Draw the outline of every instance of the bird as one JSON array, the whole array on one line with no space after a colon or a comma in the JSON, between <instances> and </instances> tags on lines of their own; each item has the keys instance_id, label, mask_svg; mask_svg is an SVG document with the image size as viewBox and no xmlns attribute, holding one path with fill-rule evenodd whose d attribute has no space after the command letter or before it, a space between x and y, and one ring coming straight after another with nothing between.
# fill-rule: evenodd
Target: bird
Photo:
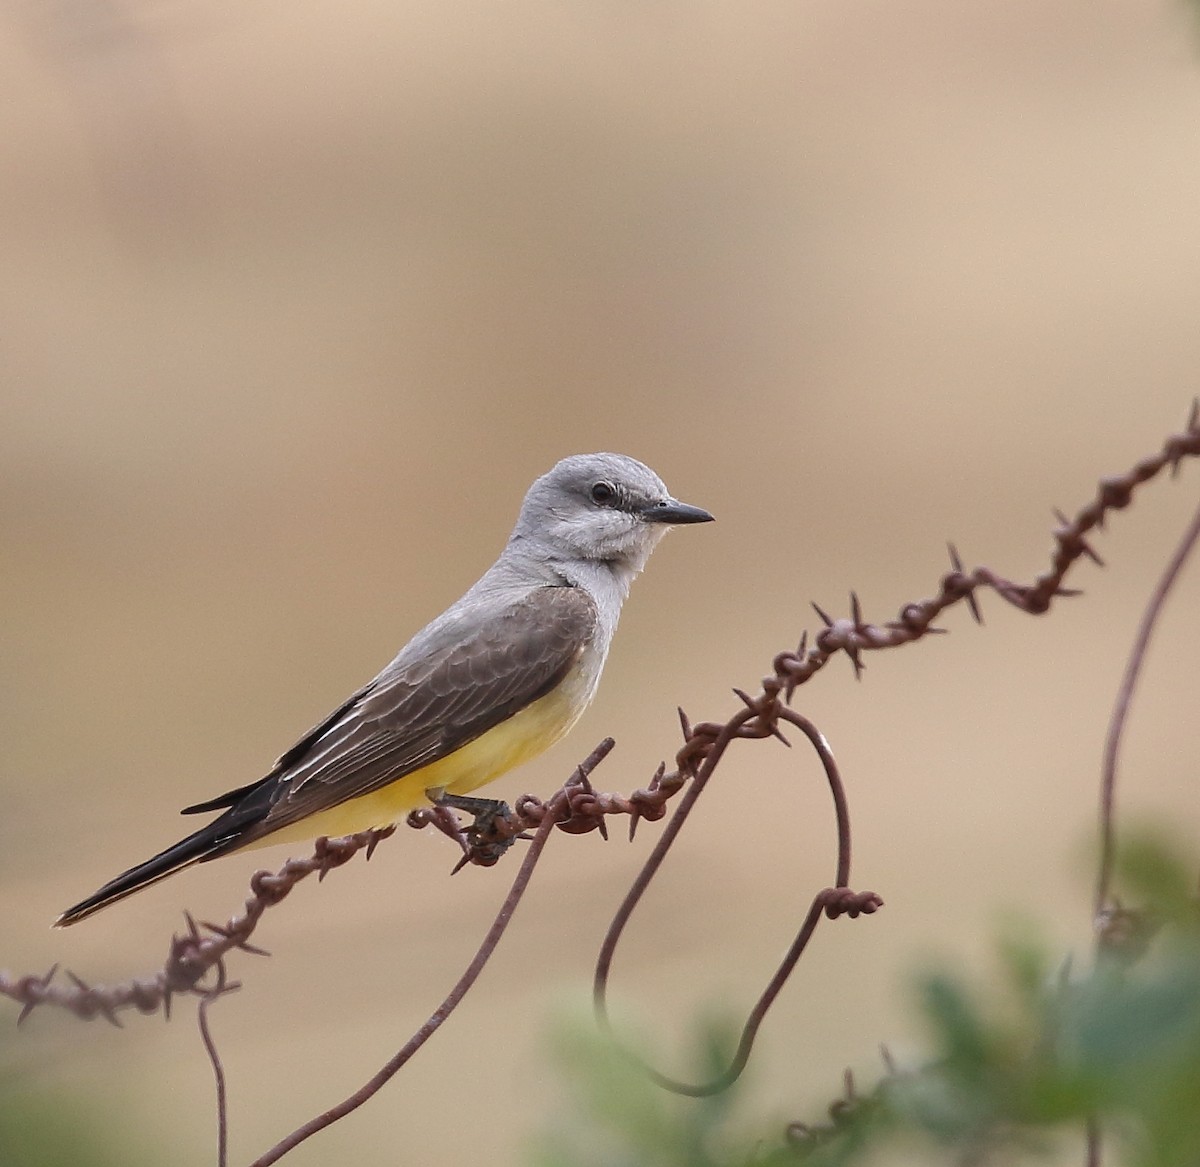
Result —
<instances>
[{"instance_id":1,"label":"bird","mask_svg":"<svg viewBox=\"0 0 1200 1167\"><path fill-rule=\"evenodd\" d=\"M642 462L619 453L595 453L567 456L530 486L500 557L461 598L415 635L384 669L285 751L263 778L182 810L183 815L220 811L214 820L146 861L122 873L60 915L54 926L68 926L189 866L257 846L349 834L390 825L429 799L464 795L546 750L572 727L593 698L629 587L669 527L713 521L709 511L674 499L659 476Z\"/></svg>"}]
</instances>

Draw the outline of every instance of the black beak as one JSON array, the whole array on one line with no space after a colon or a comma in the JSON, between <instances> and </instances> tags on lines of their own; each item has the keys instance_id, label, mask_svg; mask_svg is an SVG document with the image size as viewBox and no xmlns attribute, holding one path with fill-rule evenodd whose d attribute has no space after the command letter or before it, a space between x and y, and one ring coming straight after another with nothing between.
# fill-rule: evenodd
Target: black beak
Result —
<instances>
[{"instance_id":1,"label":"black beak","mask_svg":"<svg viewBox=\"0 0 1200 1167\"><path fill-rule=\"evenodd\" d=\"M641 513L644 521L676 525L700 523L714 521L714 516L704 509L671 499L667 499L647 506Z\"/></svg>"}]
</instances>

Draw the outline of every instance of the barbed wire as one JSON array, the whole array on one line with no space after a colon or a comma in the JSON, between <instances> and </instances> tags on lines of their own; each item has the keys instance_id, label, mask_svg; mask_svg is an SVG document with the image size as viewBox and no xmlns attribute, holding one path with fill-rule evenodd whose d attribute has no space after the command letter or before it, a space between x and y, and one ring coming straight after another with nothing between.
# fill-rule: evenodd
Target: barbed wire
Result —
<instances>
[{"instance_id":1,"label":"barbed wire","mask_svg":"<svg viewBox=\"0 0 1200 1167\"><path fill-rule=\"evenodd\" d=\"M776 738L788 744L778 724L782 720L803 731L825 765L838 819L838 859L834 886L817 893L790 949L748 1017L734 1062L716 1081L698 1086L677 1082L646 1067L652 1078L668 1088L695 1095L725 1088L742 1070L761 1020L805 948L820 916L870 914L883 903L876 894L849 891L850 832L844 792L829 750L817 728L788 706L795 692L841 651L861 676L863 652L897 647L943 631L933 622L954 603L965 602L976 621L983 619L975 592L986 587L1025 613L1044 614L1057 597L1078 594L1062 584L1072 565L1082 556L1101 562L1087 538L1111 512L1128 506L1138 487L1169 467L1174 474L1183 458L1200 455L1200 403L1194 403L1185 430L1166 439L1160 452L1138 462L1127 474L1101 479L1094 499L1069 520L1058 511L1050 568L1029 584L1018 584L983 566L966 572L955 548L950 548L952 570L941 578L936 596L904 605L897 619L881 625L865 621L856 595L850 594L850 617L834 618L814 604L824 626L810 641L806 632L796 650L778 653L757 697L735 688L741 707L727 721L695 723L679 710L683 739L670 772L662 763L648 784L626 796L596 791L589 776L614 745L606 738L551 798L519 797L510 812L480 814L464 828L449 805L413 811L407 822L416 829L432 826L453 838L463 853L459 864L494 865L519 837L530 840L518 875L474 961L432 1018L359 1092L292 1133L252 1165L266 1167L304 1139L362 1104L411 1057L442 1023L473 982L505 930L552 829L572 834L602 831L609 816L627 816L631 839L640 822L661 820L670 801L683 790L684 795L613 920L598 956L594 985L597 1014L606 1024L605 994L613 956L627 922L729 745L735 740ZM315 872L320 879L364 850L367 858L395 826L339 838L317 840L312 856L288 860L278 872L256 871L243 910L222 925L187 918L187 931L172 937L164 967L155 975L108 986L91 986L68 970L69 985L55 979L57 965L46 974L15 977L0 971L0 993L21 1005L18 1024L41 1004L64 1008L84 1019L103 1017L117 1026L121 1009L169 1015L174 996L191 994L208 1002L238 986L228 980L225 959L234 951L267 955L249 941L267 909L284 900L295 885ZM223 1077L210 1038L205 1037L219 1079L221 1128L224 1132Z\"/></svg>"},{"instance_id":2,"label":"barbed wire","mask_svg":"<svg viewBox=\"0 0 1200 1167\"><path fill-rule=\"evenodd\" d=\"M1099 852L1092 908L1096 961L1114 960L1126 967L1145 956L1162 923L1151 908L1126 908L1113 896L1112 886L1117 846L1115 804L1118 759L1137 685L1144 667L1151 638L1160 621L1167 600L1183 568L1200 544L1200 508L1196 510L1149 596L1125 664L1104 739L1099 786ZM990 586L1025 612L1040 613L1054 596L1074 594L1060 586L1067 569L1082 555L1103 567L1104 563L1085 538L1093 527L1102 528L1106 511L1127 506L1136 487L1169 466L1174 476L1183 457L1195 456L1200 438L1200 402L1193 402L1185 433L1168 437L1161 452L1140 462L1125 475L1101 480L1096 499L1070 520L1057 510L1056 548L1052 568L1027 589L996 578L984 568L965 576L956 552L950 547L955 574L944 578L938 599L923 602L919 612L905 608L913 625L935 617L943 598L972 585L964 595L976 620L981 618L973 592L977 586ZM786 1142L809 1151L837 1137L858 1109L879 1104L879 1094L863 1099L857 1094L852 1072L844 1071L843 1094L828 1107L830 1122L814 1126L795 1121L785 1129ZM1095 1116L1084 1125L1084 1167L1100 1167L1104 1132ZM776 659L776 674L808 680L827 661L828 655L806 673L798 660L805 657L804 642L796 654ZM863 648L888 646L855 641L865 631L853 597L854 628L847 648L858 674L862 666L855 653ZM887 1047L881 1047L887 1079L894 1079L898 1072ZM1065 965L1059 991L1068 989ZM836 625L818 609L828 628Z\"/></svg>"},{"instance_id":3,"label":"barbed wire","mask_svg":"<svg viewBox=\"0 0 1200 1167\"><path fill-rule=\"evenodd\" d=\"M1200 399L1194 399L1185 429L1166 438L1160 451L1139 461L1126 473L1100 479L1095 498L1080 509L1072 520L1055 509L1059 525L1053 532L1054 542L1050 568L1029 584L1018 584L983 566L966 571L954 545L949 546L952 570L942 577L936 596L902 606L896 620L880 625L863 621L857 595L850 595L851 617L835 619L813 605L826 627L818 632L810 649L805 636L796 651L780 653L773 662L773 676L764 681L764 689L779 684L788 700L797 686L810 680L839 651L850 657L857 676L862 671L862 652L895 647L944 630L934 626L934 621L950 606L965 600L976 622L983 622L975 591L988 587L1013 606L1029 614L1045 614L1055 598L1080 594L1062 586L1070 567L1083 556L1102 566L1103 562L1088 541L1089 532L1102 528L1109 513L1129 506L1138 487L1168 468L1174 477L1183 459L1200 455Z\"/></svg>"},{"instance_id":4,"label":"barbed wire","mask_svg":"<svg viewBox=\"0 0 1200 1167\"><path fill-rule=\"evenodd\" d=\"M181 995L211 996L214 989L203 984L206 975L216 973L218 986L224 985L224 959L234 950L262 956L270 954L248 942L266 910L282 901L300 881L315 873L321 878L365 849L368 860L379 842L395 832L393 826L339 838L319 838L310 857L289 859L276 873L260 870L251 877L250 894L241 913L231 917L224 925L197 921L186 912L187 931L172 936L164 966L154 975L105 986L91 986L68 969L64 975L72 984L55 983L58 964L44 974L18 977L0 971L0 994L23 1005L17 1020L20 1025L38 1005L54 1005L88 1021L100 1017L119 1027L118 1011L133 1008L146 1015L162 1011L169 1019L173 997Z\"/></svg>"},{"instance_id":5,"label":"barbed wire","mask_svg":"<svg viewBox=\"0 0 1200 1167\"><path fill-rule=\"evenodd\" d=\"M904 605L895 621L880 625L864 621L857 597L852 594L850 618L833 618L816 608L825 625L809 648L807 632L795 651L779 652L757 698L734 690L754 716L737 715L736 737L778 736L778 709L837 654L845 653L860 674L862 652L895 647L941 631L933 622L951 605L966 601L976 621L982 618L974 592L987 587L1024 612L1043 614L1056 596L1076 594L1061 586L1071 565L1083 556L1100 561L1086 538L1093 529L1102 528L1107 513L1128 506L1137 488L1169 467L1175 474L1182 459L1200 455L1200 403L1194 401L1185 430L1169 436L1158 453L1138 461L1127 473L1100 479L1095 498L1068 521L1059 513L1051 568L1029 585L1017 584L982 566L966 572L952 547L952 570L941 578L936 596ZM57 964L46 973L18 976L0 970L0 993L21 1005L20 1023L40 1004L63 1008L86 1020L102 1017L118 1025L117 1012L132 1007L145 1014L169 1012L172 996L197 992L203 978L234 950L264 955L248 941L266 909L282 901L299 881L316 872L321 878L365 849L368 857L394 826L339 838L317 840L311 857L290 859L276 872L256 871L243 911L221 926L187 917L187 932L172 937L166 962L157 974L109 986L92 986L68 970L69 985L56 981ZM562 787L569 813L558 829L572 834L604 829L604 819L612 814L629 817L631 838L641 820L661 820L669 802L697 772L728 724L706 721L694 725L679 710L683 739L670 772L661 764L648 785L626 796L598 792L588 783ZM511 840L540 824L546 803L530 794L516 799L511 817L498 817L489 829L469 838L448 808L434 807L413 812L408 821L415 827L435 825L459 841L465 861L486 866L495 863Z\"/></svg>"}]
</instances>

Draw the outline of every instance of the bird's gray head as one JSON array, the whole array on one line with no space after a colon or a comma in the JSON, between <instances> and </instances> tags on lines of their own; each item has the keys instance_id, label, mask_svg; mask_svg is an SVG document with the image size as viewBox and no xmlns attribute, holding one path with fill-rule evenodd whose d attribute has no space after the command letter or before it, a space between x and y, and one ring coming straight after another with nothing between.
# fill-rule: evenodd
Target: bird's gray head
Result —
<instances>
[{"instance_id":1,"label":"bird's gray head","mask_svg":"<svg viewBox=\"0 0 1200 1167\"><path fill-rule=\"evenodd\" d=\"M675 500L657 474L638 460L611 452L568 456L532 484L526 496L509 544L527 544L558 561L582 560L604 563L629 576L639 573L659 540L671 525L707 522L714 518L706 511Z\"/></svg>"}]
</instances>

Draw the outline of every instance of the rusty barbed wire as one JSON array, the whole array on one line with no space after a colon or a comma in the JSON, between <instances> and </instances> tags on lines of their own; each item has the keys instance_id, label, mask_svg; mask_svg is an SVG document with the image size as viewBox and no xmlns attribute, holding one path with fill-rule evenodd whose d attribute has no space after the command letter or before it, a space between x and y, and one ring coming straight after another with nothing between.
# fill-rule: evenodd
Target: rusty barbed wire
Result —
<instances>
[{"instance_id":1,"label":"rusty barbed wire","mask_svg":"<svg viewBox=\"0 0 1200 1167\"><path fill-rule=\"evenodd\" d=\"M1197 509L1148 599L1123 673L1105 737L1100 784L1100 854L1093 903L1096 960L1128 966L1144 957L1163 922L1153 908L1125 908L1111 892L1116 849L1115 802L1117 759L1134 694L1153 633L1159 623L1167 599L1183 567L1200 541L1200 513ZM982 621L974 591L977 586L990 586L1020 609L1037 614L1045 611L1054 596L1074 594L1060 585L1070 565L1083 555L1102 568L1105 563L1085 539L1092 527L1102 528L1106 511L1127 506L1136 487L1170 466L1173 477L1183 457L1196 455L1200 430L1200 401L1193 402L1185 433L1168 438L1159 454L1143 460L1124 476L1101 479L1096 499L1070 520L1057 508L1053 512L1059 523L1052 568L1027 588L1011 584L980 568L967 577L954 547L949 547L954 573L942 580L942 592L934 601L924 601L926 616L946 597L972 584L963 596L977 622ZM845 1072L843 1096L828 1107L831 1122L816 1126L794 1121L785 1130L785 1141L802 1154L817 1150L840 1134L848 1118L866 1106L874 1107L898 1071L888 1049L882 1046L886 1078L866 1100L858 1096L850 1070ZM856 642L853 634L863 630L856 596L852 596L853 628L847 644L834 646L807 674L798 667L807 664L804 640L796 654L779 654L774 681L784 674L799 678L786 690L789 696L796 685L810 678L840 647L849 653L857 675L861 672L860 650L888 645ZM1104 1135L1099 1119L1093 1116L1084 1126L1084 1167L1100 1167ZM1060 976L1059 990L1069 987L1069 956ZM818 608L827 630L837 625Z\"/></svg>"},{"instance_id":2,"label":"rusty barbed wire","mask_svg":"<svg viewBox=\"0 0 1200 1167\"><path fill-rule=\"evenodd\" d=\"M44 974L15 978L0 970L0 994L23 1005L16 1021L21 1024L36 1007L49 1004L70 1011L85 1021L101 1017L120 1028L119 1010L133 1008L146 1015L161 1011L169 1018L173 996L192 994L207 999L230 990L225 981L224 958L235 949L254 955L269 955L248 941L266 910L282 901L297 883L315 873L321 878L365 849L368 860L379 842L393 833L395 826L338 838L317 840L311 857L290 859L275 873L261 869L250 878L250 894L241 913L229 918L224 925L198 921L186 913L187 931L172 936L166 961L157 974L108 986L91 986L69 970L64 974L72 984L55 983L58 964ZM217 985L205 988L203 980L211 971L216 973Z\"/></svg>"},{"instance_id":3,"label":"rusty barbed wire","mask_svg":"<svg viewBox=\"0 0 1200 1167\"><path fill-rule=\"evenodd\" d=\"M779 653L773 663L773 675L763 680L765 690L779 685L788 701L797 687L811 679L838 651L847 654L858 676L863 668L861 654L865 651L896 647L945 630L934 627L937 616L956 603L966 601L976 622L983 621L975 591L987 587L1015 607L1030 614L1045 614L1055 598L1079 594L1062 586L1069 569L1082 556L1104 565L1086 538L1093 529L1102 530L1108 513L1128 507L1138 487L1169 467L1174 477L1183 458L1200 456L1200 399L1195 399L1184 431L1169 436L1158 453L1143 459L1125 473L1100 479L1095 498L1069 519L1058 511L1050 569L1037 576L1032 584L1018 584L983 566L967 572L953 544L949 548L952 570L941 578L937 596L902 606L896 620L880 625L863 621L857 595L850 594L851 617L834 619L814 605L825 627L817 633L810 649L806 634L795 651Z\"/></svg>"},{"instance_id":4,"label":"rusty barbed wire","mask_svg":"<svg viewBox=\"0 0 1200 1167\"><path fill-rule=\"evenodd\" d=\"M1096 498L1069 520L1059 512L1051 568L1028 585L1017 584L982 566L966 572L954 546L949 547L953 571L942 577L936 597L904 605L897 620L881 626L864 622L857 595L851 594L851 618L834 619L814 605L824 625L809 648L807 632L795 652L778 653L757 697L735 688L742 707L725 722L692 723L679 709L683 740L670 773L662 763L647 786L625 796L596 791L588 776L614 745L607 738L548 801L522 795L511 810L478 800L489 809L464 828L448 805L423 809L408 816L411 827L433 826L454 839L464 854L459 864L494 865L518 837L532 840L516 879L476 957L441 1006L384 1067L348 1099L299 1127L256 1161L254 1167L274 1163L297 1144L364 1103L409 1060L454 1009L493 952L520 899L552 829L578 834L605 829L608 815L628 816L631 839L640 821L662 819L669 800L686 791L609 928L597 962L594 992L598 1017L606 1023L604 996L613 953L626 922L731 741L773 737L790 744L778 725L781 719L804 731L825 765L838 819L838 852L836 885L818 892L790 949L748 1017L732 1064L716 1081L698 1086L674 1081L645 1065L650 1078L680 1093L699 1095L726 1088L743 1070L759 1024L802 953L821 916L871 914L883 903L875 893L849 890L850 832L845 796L832 754L816 727L788 706L796 688L810 679L839 651L846 653L860 676L863 651L898 646L941 631L932 622L951 605L964 600L977 622L982 619L975 591L987 586L1024 612L1044 614L1056 597L1077 594L1062 585L1072 563L1084 556L1102 562L1086 539L1092 528L1101 528L1108 512L1128 506L1138 486L1200 451L1200 402L1194 402L1185 432L1169 437L1158 454L1139 461L1127 474L1101 479ZM69 971L70 986L54 982L57 966L45 974L14 978L0 971L0 993L22 1004L18 1024L41 1004L55 1004L87 1020L100 1016L119 1026L119 1009L170 1013L172 997L188 993L201 997L200 1028L217 1076L222 1154L225 1140L223 1075L207 1026L207 1005L238 986L228 981L225 959L234 950L267 955L248 941L268 907L281 902L299 881L316 872L320 878L365 849L368 859L379 841L395 832L394 826L336 839L318 838L312 857L289 860L278 872L256 871L243 912L220 925L187 918L187 932L172 937L167 960L158 974L112 986L91 986ZM214 984L202 983L213 972Z\"/></svg>"},{"instance_id":5,"label":"rusty barbed wire","mask_svg":"<svg viewBox=\"0 0 1200 1167\"><path fill-rule=\"evenodd\" d=\"M453 839L464 852L456 870L468 863L483 866L493 866L513 842L541 826L552 800L563 799L567 816L556 822L557 829L570 834L582 834L597 830L607 839L606 816L625 815L631 817L631 838L638 819L657 820L665 813L666 804L684 784L687 776L676 773L665 775L665 765L661 765L647 786L625 796L597 791L587 776L591 768L575 774L572 780L546 801L529 794L519 795L511 808L502 807L502 813L478 816L473 824L464 828L450 805L436 805L417 809L409 813L405 822L416 830L431 826ZM604 738L597 748L601 759L616 745L613 738ZM461 800L500 806L484 800Z\"/></svg>"},{"instance_id":6,"label":"rusty barbed wire","mask_svg":"<svg viewBox=\"0 0 1200 1167\"><path fill-rule=\"evenodd\" d=\"M708 721L693 725L679 709L683 739L670 772L661 764L648 785L624 796L596 791L589 782L565 784L561 792L568 799L569 815L557 828L571 834L603 829L609 815L629 816L631 838L641 820L661 820L671 799L693 778L725 731L742 738L780 737L779 713L799 685L808 682L837 652L845 652L860 673L862 652L898 646L940 631L932 622L946 609L962 600L980 620L975 590L986 586L1023 611L1044 614L1056 596L1072 594L1061 586L1070 566L1081 557L1099 559L1086 538L1093 529L1102 528L1107 513L1128 506L1137 488L1169 467L1174 475L1183 459L1200 455L1200 401L1194 401L1185 430L1167 437L1158 453L1139 461L1125 474L1101 478L1095 498L1066 523L1060 515L1050 569L1028 585L1017 584L982 566L967 572L951 547L952 570L941 578L936 596L902 606L897 620L881 626L863 621L857 596L851 596L851 619L833 619L817 608L825 625L809 648L807 631L796 650L778 653L757 697L735 690L745 708L733 716L737 726ZM0 970L0 993L21 1005L20 1023L39 1005L52 1004L88 1020L101 1016L118 1025L117 1012L132 1007L145 1014L169 1012L172 995L195 992L206 974L235 949L262 955L248 940L266 909L284 898L297 882L315 872L322 876L366 848L369 857L375 846L395 830L391 827L342 838L317 840L311 857L291 859L277 872L257 871L243 912L222 926L189 920L186 934L172 937L167 960L159 973L110 986L92 986L68 972L69 985L54 981L58 965L45 974L12 975ZM496 863L507 843L539 825L549 801L526 795L516 800L510 817L497 817L488 836L471 838L453 815L437 807L414 812L409 821L414 828L435 825L457 840L467 861L484 866Z\"/></svg>"}]
</instances>

